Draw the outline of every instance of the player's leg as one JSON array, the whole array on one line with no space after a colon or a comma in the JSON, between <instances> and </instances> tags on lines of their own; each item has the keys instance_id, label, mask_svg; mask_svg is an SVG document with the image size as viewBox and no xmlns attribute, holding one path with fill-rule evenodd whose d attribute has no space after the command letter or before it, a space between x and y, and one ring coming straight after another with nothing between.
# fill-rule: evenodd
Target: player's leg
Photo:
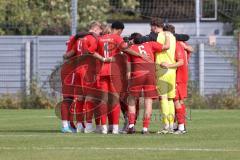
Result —
<instances>
[{"instance_id":1,"label":"player's leg","mask_svg":"<svg viewBox=\"0 0 240 160\"><path fill-rule=\"evenodd\" d=\"M120 100L119 96L120 96L118 92L113 84L113 82L117 79L119 79L119 76L111 76L111 77L113 80L111 81L110 77L108 83L109 87L109 91L113 94L115 95L113 99L112 100L110 96L108 99L110 112L109 127L111 133L111 129L112 129L112 133L114 134L118 134L119 132L119 126L120 112L121 108L120 110Z\"/></svg>"},{"instance_id":2,"label":"player's leg","mask_svg":"<svg viewBox=\"0 0 240 160\"><path fill-rule=\"evenodd\" d=\"M175 111L174 101L173 101L176 95L176 72L170 72L168 75L168 99L169 113L168 117L169 123L169 133L173 133L174 129L174 125Z\"/></svg>"},{"instance_id":3,"label":"player's leg","mask_svg":"<svg viewBox=\"0 0 240 160\"><path fill-rule=\"evenodd\" d=\"M114 134L118 134L119 132L119 125L120 111L120 104L119 103L117 104L113 107L113 111L111 113L112 117L111 115L112 121L112 133Z\"/></svg>"},{"instance_id":4,"label":"player's leg","mask_svg":"<svg viewBox=\"0 0 240 160\"><path fill-rule=\"evenodd\" d=\"M74 86L74 106L72 106L74 109L74 114L76 115L77 127L77 132L84 132L84 115L85 111L84 104L85 98L83 94L83 90L82 81L83 83L82 76L82 72L80 69L76 71L75 74L73 82Z\"/></svg>"},{"instance_id":5,"label":"player's leg","mask_svg":"<svg viewBox=\"0 0 240 160\"><path fill-rule=\"evenodd\" d=\"M153 99L158 97L158 92L157 94L155 79L152 75L147 75L149 76L145 76L145 82L143 86L144 97L144 111L143 122L143 126L142 133L144 134L148 133L148 130L152 113L152 107Z\"/></svg>"},{"instance_id":6,"label":"player's leg","mask_svg":"<svg viewBox=\"0 0 240 160\"><path fill-rule=\"evenodd\" d=\"M134 96L130 95L128 98L128 122L129 124L128 129L128 133L131 134L135 132L135 127L134 129L135 125L136 111L135 103L136 101Z\"/></svg>"},{"instance_id":7,"label":"player's leg","mask_svg":"<svg viewBox=\"0 0 240 160\"><path fill-rule=\"evenodd\" d=\"M121 94L120 105L122 113L124 120L124 124L121 130L121 133L126 133L128 128L128 107L127 100L127 96L124 92L124 94Z\"/></svg>"},{"instance_id":8,"label":"player's leg","mask_svg":"<svg viewBox=\"0 0 240 160\"><path fill-rule=\"evenodd\" d=\"M86 133L90 133L94 131L95 130L92 123L93 115L94 114L93 111L94 104L92 100L91 101L90 97L86 97L85 103L84 103L86 111L86 127L84 131Z\"/></svg>"},{"instance_id":9,"label":"player's leg","mask_svg":"<svg viewBox=\"0 0 240 160\"><path fill-rule=\"evenodd\" d=\"M75 102L76 113L77 127L77 132L82 133L84 132L84 116L85 112L84 107L84 96L83 98L82 96L78 98Z\"/></svg>"},{"instance_id":10,"label":"player's leg","mask_svg":"<svg viewBox=\"0 0 240 160\"><path fill-rule=\"evenodd\" d=\"M185 129L186 131L186 127L187 121L186 123L187 115L186 106L184 102L184 100L180 101L182 108L184 117L184 121Z\"/></svg>"},{"instance_id":11,"label":"player's leg","mask_svg":"<svg viewBox=\"0 0 240 160\"><path fill-rule=\"evenodd\" d=\"M69 90L66 85L71 84L73 84L74 76L74 74L70 74L69 75L68 70L63 69L61 70L62 88L63 100L61 104L61 109L62 127L62 132L64 133L69 132L73 132L73 129L70 124L73 124L73 116L70 111L71 106L73 102L74 90L75 89Z\"/></svg>"},{"instance_id":12,"label":"player's leg","mask_svg":"<svg viewBox=\"0 0 240 160\"><path fill-rule=\"evenodd\" d=\"M175 102L176 112L176 116L178 123L178 130L173 133L177 134L182 134L186 133L185 128L185 109L182 105L183 101L182 100L178 100L176 101Z\"/></svg>"},{"instance_id":13,"label":"player's leg","mask_svg":"<svg viewBox=\"0 0 240 160\"><path fill-rule=\"evenodd\" d=\"M96 126L95 133L101 133L102 129L101 122L101 117L100 108L100 104L97 102L95 102L94 105L94 112L93 110L94 114L94 117Z\"/></svg>"},{"instance_id":14,"label":"player's leg","mask_svg":"<svg viewBox=\"0 0 240 160\"><path fill-rule=\"evenodd\" d=\"M101 133L103 134L107 134L108 133L107 122L108 106L108 78L105 76L101 76L99 80L99 84L98 88L100 89L102 93L101 98L102 99L104 100L104 103L100 104L99 108L100 110L101 127L102 127Z\"/></svg>"},{"instance_id":15,"label":"player's leg","mask_svg":"<svg viewBox=\"0 0 240 160\"><path fill-rule=\"evenodd\" d=\"M169 113L168 117L169 125L169 133L173 133L174 129L174 124L175 110L174 103L172 98L170 98L168 99Z\"/></svg>"},{"instance_id":16,"label":"player's leg","mask_svg":"<svg viewBox=\"0 0 240 160\"><path fill-rule=\"evenodd\" d=\"M169 127L170 127L169 124L169 119L168 117L170 112L169 108L168 104L169 106L167 95L162 95L161 98L160 103L162 114L163 126L164 124L163 129L163 130L158 133L164 133L162 134L168 133Z\"/></svg>"},{"instance_id":17,"label":"player's leg","mask_svg":"<svg viewBox=\"0 0 240 160\"><path fill-rule=\"evenodd\" d=\"M146 77L137 77L139 78L132 77L130 84L129 89L130 94L128 98L128 118L129 124L128 129L128 133L131 134L135 132L135 126L137 118L137 110L139 113L139 96L140 98L142 91L143 87L142 83L143 85L146 79L144 78ZM138 105L138 110L136 109L136 105Z\"/></svg>"},{"instance_id":18,"label":"player's leg","mask_svg":"<svg viewBox=\"0 0 240 160\"><path fill-rule=\"evenodd\" d=\"M183 84L181 83L177 83L176 91L177 95L175 99L175 106L176 118L178 122L178 130L174 133L177 134L181 134L185 133L185 115L184 111L185 113L184 99L186 96L184 92L185 88Z\"/></svg>"},{"instance_id":19,"label":"player's leg","mask_svg":"<svg viewBox=\"0 0 240 160\"><path fill-rule=\"evenodd\" d=\"M135 99L136 103L135 101L136 109L136 111L135 124L136 125L139 114L140 110L140 102L139 98L137 98Z\"/></svg>"},{"instance_id":20,"label":"player's leg","mask_svg":"<svg viewBox=\"0 0 240 160\"><path fill-rule=\"evenodd\" d=\"M63 133L68 132L72 132L70 124L70 107L73 101L72 98L68 97L64 98L64 99L61 104L61 111L62 127L62 131Z\"/></svg>"},{"instance_id":21,"label":"player's leg","mask_svg":"<svg viewBox=\"0 0 240 160\"><path fill-rule=\"evenodd\" d=\"M159 131L157 132L161 134L163 133L164 134L168 132L169 128L169 123L168 118L169 112L168 99L167 95L168 89L168 85L166 81L162 78L157 80L157 86L158 92L161 98L160 99L160 108L162 116L163 125L163 129Z\"/></svg>"},{"instance_id":22,"label":"player's leg","mask_svg":"<svg viewBox=\"0 0 240 160\"><path fill-rule=\"evenodd\" d=\"M144 101L145 108L144 109L143 125L142 133L144 134L148 133L149 123L150 125L150 120L152 112L152 98L145 98Z\"/></svg>"}]
</instances>

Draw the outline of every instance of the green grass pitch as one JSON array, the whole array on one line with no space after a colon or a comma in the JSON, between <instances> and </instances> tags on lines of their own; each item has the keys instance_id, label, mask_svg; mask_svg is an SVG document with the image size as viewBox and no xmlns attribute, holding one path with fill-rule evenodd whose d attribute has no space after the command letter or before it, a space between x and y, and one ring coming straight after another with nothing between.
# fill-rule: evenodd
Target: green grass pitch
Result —
<instances>
[{"instance_id":1,"label":"green grass pitch","mask_svg":"<svg viewBox=\"0 0 240 160\"><path fill-rule=\"evenodd\" d=\"M53 110L0 110L0 160L75 160L98 160L102 159L107 160L122 160L126 159L147 160L151 159L162 160L236 160L240 160L240 110L192 110L192 121L188 121L188 133L184 135L158 135L154 133L147 135L141 135L140 133L133 135L112 135L90 134L64 134L60 133L60 120L55 117ZM151 131L158 131L160 121L152 121L150 128ZM141 126L142 123L139 121L137 126Z\"/></svg>"}]
</instances>

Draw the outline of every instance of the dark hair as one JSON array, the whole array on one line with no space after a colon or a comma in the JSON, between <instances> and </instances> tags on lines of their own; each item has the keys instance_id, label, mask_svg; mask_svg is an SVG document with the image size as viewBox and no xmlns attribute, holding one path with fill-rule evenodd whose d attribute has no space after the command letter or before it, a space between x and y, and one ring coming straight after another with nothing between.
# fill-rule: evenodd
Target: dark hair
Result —
<instances>
[{"instance_id":1,"label":"dark hair","mask_svg":"<svg viewBox=\"0 0 240 160\"><path fill-rule=\"evenodd\" d=\"M174 26L170 24L166 24L163 29L164 31L168 31L174 34L175 34L175 27Z\"/></svg>"},{"instance_id":2,"label":"dark hair","mask_svg":"<svg viewBox=\"0 0 240 160\"><path fill-rule=\"evenodd\" d=\"M153 18L150 23L151 26L156 26L162 28L164 27L164 23L162 19L158 18Z\"/></svg>"},{"instance_id":3,"label":"dark hair","mask_svg":"<svg viewBox=\"0 0 240 160\"><path fill-rule=\"evenodd\" d=\"M136 33L136 31L134 34L133 32L129 38L129 40L134 40L132 41L136 44L141 44L142 43L141 39L142 35L140 33Z\"/></svg>"},{"instance_id":4,"label":"dark hair","mask_svg":"<svg viewBox=\"0 0 240 160\"><path fill-rule=\"evenodd\" d=\"M123 30L124 29L124 25L123 22L117 21L116 21L112 23L111 28L114 29L122 29Z\"/></svg>"}]
</instances>

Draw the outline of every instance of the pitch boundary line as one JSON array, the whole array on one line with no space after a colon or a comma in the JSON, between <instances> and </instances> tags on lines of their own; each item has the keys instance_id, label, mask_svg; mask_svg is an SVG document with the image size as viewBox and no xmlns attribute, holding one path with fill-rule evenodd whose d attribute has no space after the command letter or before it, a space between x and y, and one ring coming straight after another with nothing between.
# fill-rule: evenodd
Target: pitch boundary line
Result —
<instances>
[{"instance_id":1,"label":"pitch boundary line","mask_svg":"<svg viewBox=\"0 0 240 160\"><path fill-rule=\"evenodd\" d=\"M137 148L127 148L129 147L124 148L120 147L116 148L104 147L106 148L92 147L88 148L80 147L0 147L0 150L125 150L129 151L130 150L147 151L179 151L196 152L240 152L240 150L236 149L220 149L202 148L160 148L156 147L156 148L151 147L141 148L135 147Z\"/></svg>"}]
</instances>

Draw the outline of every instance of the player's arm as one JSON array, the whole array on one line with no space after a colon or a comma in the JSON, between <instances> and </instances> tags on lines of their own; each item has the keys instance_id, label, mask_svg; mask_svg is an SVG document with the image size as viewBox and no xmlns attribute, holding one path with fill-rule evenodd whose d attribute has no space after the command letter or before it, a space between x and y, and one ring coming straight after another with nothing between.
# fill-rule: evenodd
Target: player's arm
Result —
<instances>
[{"instance_id":1,"label":"player's arm","mask_svg":"<svg viewBox=\"0 0 240 160\"><path fill-rule=\"evenodd\" d=\"M129 62L127 62L127 78L130 79L131 77L131 63Z\"/></svg>"},{"instance_id":2,"label":"player's arm","mask_svg":"<svg viewBox=\"0 0 240 160\"><path fill-rule=\"evenodd\" d=\"M98 53L96 52L98 47L97 44L98 46L98 42L97 37L92 36L90 37L89 38L87 42L87 53L92 55L94 57L98 59L103 62L109 62L113 60L110 58L106 58L102 56Z\"/></svg>"},{"instance_id":3,"label":"player's arm","mask_svg":"<svg viewBox=\"0 0 240 160\"><path fill-rule=\"evenodd\" d=\"M121 44L119 46L120 51L124 52L125 53L133 56L140 57L146 61L149 62L150 58L147 56L142 55L135 51L129 48L129 45L125 42L120 39L119 39L117 43Z\"/></svg>"},{"instance_id":4,"label":"player's arm","mask_svg":"<svg viewBox=\"0 0 240 160\"><path fill-rule=\"evenodd\" d=\"M179 60L175 63L173 64L163 63L159 65L164 68L168 68L172 69L177 68L183 65L184 64L184 60L182 59L177 59Z\"/></svg>"},{"instance_id":5,"label":"player's arm","mask_svg":"<svg viewBox=\"0 0 240 160\"><path fill-rule=\"evenodd\" d=\"M111 57L107 58L106 58L100 55L99 53L95 52L91 54L93 55L92 56L98 59L103 62L111 62L115 60Z\"/></svg>"},{"instance_id":6,"label":"player's arm","mask_svg":"<svg viewBox=\"0 0 240 160\"><path fill-rule=\"evenodd\" d=\"M149 42L149 44L151 44L153 52L154 54L155 52L155 54L163 51L169 49L170 45L170 40L169 36L165 33L165 43L164 44L160 44L162 43L151 41L153 42Z\"/></svg>"},{"instance_id":7,"label":"player's arm","mask_svg":"<svg viewBox=\"0 0 240 160\"><path fill-rule=\"evenodd\" d=\"M170 39L169 34L165 32L165 42L162 47L162 50L168 50L170 47Z\"/></svg>"},{"instance_id":8,"label":"player's arm","mask_svg":"<svg viewBox=\"0 0 240 160\"><path fill-rule=\"evenodd\" d=\"M184 61L183 57L184 59L183 53L184 55L184 50L182 46L180 44L176 44L175 58L176 62L177 63L169 64L165 62L159 65L164 68L166 68L175 69L183 65L184 65Z\"/></svg>"},{"instance_id":9,"label":"player's arm","mask_svg":"<svg viewBox=\"0 0 240 160\"><path fill-rule=\"evenodd\" d=\"M192 53L193 51L194 53L194 51L193 47L183 42L181 42L181 44L184 49L185 50Z\"/></svg>"},{"instance_id":10,"label":"player's arm","mask_svg":"<svg viewBox=\"0 0 240 160\"><path fill-rule=\"evenodd\" d=\"M122 50L124 51L124 52L133 56L141 57L143 59L148 62L152 62L151 58L147 56L145 56L141 54L140 54L137 52L131 49L127 48Z\"/></svg>"},{"instance_id":11,"label":"player's arm","mask_svg":"<svg viewBox=\"0 0 240 160\"><path fill-rule=\"evenodd\" d=\"M74 50L73 49L71 50L68 52L67 52L63 55L63 59L65 59L65 60L70 58L74 56L75 54Z\"/></svg>"},{"instance_id":12,"label":"player's arm","mask_svg":"<svg viewBox=\"0 0 240 160\"><path fill-rule=\"evenodd\" d=\"M90 49L89 47L88 50L89 48L88 53L90 54L97 59L98 59L103 62L109 62L113 61L113 58L112 57L106 58L102 56L98 53L96 52L97 48L97 45L91 45Z\"/></svg>"}]
</instances>

